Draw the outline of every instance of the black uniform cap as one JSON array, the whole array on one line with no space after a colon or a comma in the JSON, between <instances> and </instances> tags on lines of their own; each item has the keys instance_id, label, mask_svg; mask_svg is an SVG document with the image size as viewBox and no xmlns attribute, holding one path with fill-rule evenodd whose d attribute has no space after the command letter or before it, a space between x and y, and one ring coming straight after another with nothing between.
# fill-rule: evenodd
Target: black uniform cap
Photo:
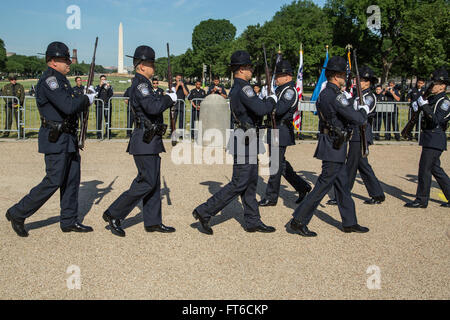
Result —
<instances>
[{"instance_id":1,"label":"black uniform cap","mask_svg":"<svg viewBox=\"0 0 450 320\"><path fill-rule=\"evenodd\" d=\"M128 56L126 57L133 58L133 63L135 67L140 63L144 61L148 61L153 62L155 61L155 52L151 47L143 45L136 48L134 55L134 56L125 55Z\"/></svg>"},{"instance_id":2,"label":"black uniform cap","mask_svg":"<svg viewBox=\"0 0 450 320\"><path fill-rule=\"evenodd\" d=\"M70 59L71 57L70 56L69 49L64 43L60 42L53 42L48 45L45 55L47 57L45 58L61 57Z\"/></svg>"},{"instance_id":3,"label":"black uniform cap","mask_svg":"<svg viewBox=\"0 0 450 320\"><path fill-rule=\"evenodd\" d=\"M293 70L289 61L287 60L282 60L276 65L275 70L275 75L286 74L293 74Z\"/></svg>"},{"instance_id":4,"label":"black uniform cap","mask_svg":"<svg viewBox=\"0 0 450 320\"><path fill-rule=\"evenodd\" d=\"M450 80L447 72L444 67L441 67L433 72L431 78L432 81L437 81L445 83L447 85L449 85L450 82L448 81Z\"/></svg>"},{"instance_id":5,"label":"black uniform cap","mask_svg":"<svg viewBox=\"0 0 450 320\"><path fill-rule=\"evenodd\" d=\"M328 62L328 63L325 69L329 71L342 72L346 72L347 68L347 63L345 59L343 57L339 56L333 56Z\"/></svg>"},{"instance_id":6,"label":"black uniform cap","mask_svg":"<svg viewBox=\"0 0 450 320\"><path fill-rule=\"evenodd\" d=\"M360 78L368 79L371 83L375 84L378 82L378 78L375 77L373 70L369 67L364 65L359 70L358 69Z\"/></svg>"},{"instance_id":7,"label":"black uniform cap","mask_svg":"<svg viewBox=\"0 0 450 320\"><path fill-rule=\"evenodd\" d=\"M232 54L231 59L230 66L250 65L253 65L252 61L251 61L249 53L247 51L239 50Z\"/></svg>"}]
</instances>

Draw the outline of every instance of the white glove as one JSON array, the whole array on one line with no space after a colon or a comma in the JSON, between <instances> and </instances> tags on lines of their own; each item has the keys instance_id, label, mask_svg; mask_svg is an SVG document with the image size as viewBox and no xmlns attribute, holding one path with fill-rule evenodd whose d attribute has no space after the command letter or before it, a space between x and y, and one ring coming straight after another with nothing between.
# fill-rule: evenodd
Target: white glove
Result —
<instances>
[{"instance_id":1,"label":"white glove","mask_svg":"<svg viewBox=\"0 0 450 320\"><path fill-rule=\"evenodd\" d=\"M272 94L273 95L268 96L268 98L272 98L275 102L276 104L278 101L278 99L276 95Z\"/></svg>"},{"instance_id":2,"label":"white glove","mask_svg":"<svg viewBox=\"0 0 450 320\"><path fill-rule=\"evenodd\" d=\"M419 107L418 106L418 105L416 101L412 103L412 107L415 113L416 112L417 112Z\"/></svg>"},{"instance_id":3,"label":"white glove","mask_svg":"<svg viewBox=\"0 0 450 320\"><path fill-rule=\"evenodd\" d=\"M92 85L87 89L87 93L90 94L96 94L97 97L98 94L95 90L93 86Z\"/></svg>"},{"instance_id":4,"label":"white glove","mask_svg":"<svg viewBox=\"0 0 450 320\"><path fill-rule=\"evenodd\" d=\"M167 93L168 96L172 99L174 103L177 102L177 98L178 100L176 93Z\"/></svg>"},{"instance_id":5,"label":"white glove","mask_svg":"<svg viewBox=\"0 0 450 320\"><path fill-rule=\"evenodd\" d=\"M358 106L358 110L364 109L366 112L366 114L369 114L370 111L369 106L365 105L360 105L362 106Z\"/></svg>"},{"instance_id":6,"label":"white glove","mask_svg":"<svg viewBox=\"0 0 450 320\"><path fill-rule=\"evenodd\" d=\"M351 99L352 97L352 96L349 92L345 91L343 92L345 96L347 99Z\"/></svg>"},{"instance_id":7,"label":"white glove","mask_svg":"<svg viewBox=\"0 0 450 320\"><path fill-rule=\"evenodd\" d=\"M421 95L417 101L418 105L421 107L424 105L429 104L428 100L424 100L422 96Z\"/></svg>"},{"instance_id":8,"label":"white glove","mask_svg":"<svg viewBox=\"0 0 450 320\"><path fill-rule=\"evenodd\" d=\"M355 99L353 105L354 110L357 111L358 111L359 103L358 99Z\"/></svg>"},{"instance_id":9,"label":"white glove","mask_svg":"<svg viewBox=\"0 0 450 320\"><path fill-rule=\"evenodd\" d=\"M89 99L90 105L92 105L96 96L98 95L96 94L86 94L86 95Z\"/></svg>"}]
</instances>

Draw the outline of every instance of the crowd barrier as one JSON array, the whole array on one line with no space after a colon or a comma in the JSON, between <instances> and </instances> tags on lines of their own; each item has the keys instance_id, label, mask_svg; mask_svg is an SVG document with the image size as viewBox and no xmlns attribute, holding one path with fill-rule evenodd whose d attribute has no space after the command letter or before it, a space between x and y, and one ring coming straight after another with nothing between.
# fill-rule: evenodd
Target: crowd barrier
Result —
<instances>
[{"instance_id":1,"label":"crowd barrier","mask_svg":"<svg viewBox=\"0 0 450 320\"><path fill-rule=\"evenodd\" d=\"M133 114L128 107L127 98L123 97L111 97L106 105L101 99L95 99L95 103L91 105L89 118L88 133L94 133L99 138L112 138L111 131L117 131L129 134L133 128ZM16 133L19 140L28 134L39 131L41 121L34 97L26 96L22 107L16 97L0 96L0 122L2 133ZM411 115L410 104L406 102L377 102L376 113L372 124L374 136L383 136L388 139L393 135L395 139L400 137L400 133L409 120ZM194 124L199 118L201 110L195 110L192 106L187 109L185 100L178 100L175 106L177 117L176 128L190 131L192 137L196 129ZM300 134L318 134L318 120L315 102L303 101L299 103L302 118L300 130ZM412 133L420 138L420 120ZM169 108L164 114L164 122L169 124ZM200 106L203 99L193 99L194 103ZM446 134L450 137L450 128Z\"/></svg>"}]
</instances>

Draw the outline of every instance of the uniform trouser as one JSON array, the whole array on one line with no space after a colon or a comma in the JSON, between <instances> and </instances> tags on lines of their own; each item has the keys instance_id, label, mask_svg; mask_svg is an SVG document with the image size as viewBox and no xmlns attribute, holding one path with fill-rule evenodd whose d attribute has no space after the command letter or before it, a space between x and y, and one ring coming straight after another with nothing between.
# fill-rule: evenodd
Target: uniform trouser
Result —
<instances>
[{"instance_id":1,"label":"uniform trouser","mask_svg":"<svg viewBox=\"0 0 450 320\"><path fill-rule=\"evenodd\" d=\"M368 193L370 197L374 198L379 197L384 197L384 193L380 184L373 170L368 161L368 158L363 158L361 152L360 142L349 142L349 149L347 157L346 165L348 173L349 188L350 192L353 188L356 176L358 170L363 181Z\"/></svg>"},{"instance_id":2,"label":"uniform trouser","mask_svg":"<svg viewBox=\"0 0 450 320\"><path fill-rule=\"evenodd\" d=\"M383 120L385 124L385 129L387 126L386 127L386 123L385 114L387 113L381 112L377 112L374 118L373 123L373 129L378 133L375 133L375 137L379 137L382 125Z\"/></svg>"},{"instance_id":3,"label":"uniform trouser","mask_svg":"<svg viewBox=\"0 0 450 320\"><path fill-rule=\"evenodd\" d=\"M80 180L80 156L78 152L71 153L45 154L46 175L40 184L33 188L28 195L24 197L21 201L9 209L10 214L15 218L19 220L24 220L32 215L60 188L60 213L61 217L60 222L61 227L65 227L73 225L77 221L78 213L78 199Z\"/></svg>"},{"instance_id":4,"label":"uniform trouser","mask_svg":"<svg viewBox=\"0 0 450 320\"><path fill-rule=\"evenodd\" d=\"M427 205L429 200L431 185L432 175L436 179L447 200L450 201L450 180L448 176L445 172L440 165L440 156L442 153L442 151L436 149L428 148L423 147L419 165L418 181L418 185L416 194L416 198L423 204Z\"/></svg>"},{"instance_id":5,"label":"uniform trouser","mask_svg":"<svg viewBox=\"0 0 450 320\"><path fill-rule=\"evenodd\" d=\"M299 176L296 173L289 162L285 158L286 146L281 146L277 148L279 153L279 161L278 170L275 174L270 176L266 190L265 194L265 198L270 201L276 203L278 199L279 195L281 180L282 176L292 185L297 192L301 194L308 191L310 187L308 183ZM272 149L269 145L270 154L271 156ZM270 165L272 168L272 163Z\"/></svg>"},{"instance_id":6,"label":"uniform trouser","mask_svg":"<svg viewBox=\"0 0 450 320\"><path fill-rule=\"evenodd\" d=\"M134 160L139 173L132 183L129 189L122 194L108 209L109 213L115 218L120 219L125 219L141 200L143 201L143 208L144 226L152 226L162 224L160 184L160 171L161 159L159 155L134 155Z\"/></svg>"},{"instance_id":7,"label":"uniform trouser","mask_svg":"<svg viewBox=\"0 0 450 320\"><path fill-rule=\"evenodd\" d=\"M351 197L348 181L348 175L345 164L333 162L323 161L322 164L322 172L317 181L313 189L305 198L293 213L293 218L305 226L309 223L316 209L326 194L328 193L333 185L335 189L336 198L339 210L342 220L342 225L345 227L351 226L357 224L354 201Z\"/></svg>"},{"instance_id":8,"label":"uniform trouser","mask_svg":"<svg viewBox=\"0 0 450 320\"><path fill-rule=\"evenodd\" d=\"M204 218L209 218L215 215L228 205L237 196L241 196L242 203L244 208L244 214L245 226L248 228L255 227L261 224L261 219L258 206L256 199L256 194L258 178L258 164L233 164L233 173L231 182L229 183L216 193L205 203L196 208L197 212Z\"/></svg>"},{"instance_id":9,"label":"uniform trouser","mask_svg":"<svg viewBox=\"0 0 450 320\"><path fill-rule=\"evenodd\" d=\"M197 108L192 107L191 114L191 136L194 137L194 131L193 131L195 128L195 122L200 120L199 119L200 110L195 109Z\"/></svg>"},{"instance_id":10,"label":"uniform trouser","mask_svg":"<svg viewBox=\"0 0 450 320\"><path fill-rule=\"evenodd\" d=\"M394 111L392 112L386 112L383 118L385 118L384 122L385 124L386 131L385 135L389 140L391 136L391 123L392 125L392 131L399 131L398 116L398 107L394 105ZM400 137L400 133L395 133L395 137L398 138Z\"/></svg>"},{"instance_id":11,"label":"uniform trouser","mask_svg":"<svg viewBox=\"0 0 450 320\"><path fill-rule=\"evenodd\" d=\"M175 124L176 123L178 115L179 115L179 119L178 128L180 129L184 129L184 113L185 109L183 104L182 103L178 101L175 105L174 108L175 112L174 117Z\"/></svg>"},{"instance_id":12,"label":"uniform trouser","mask_svg":"<svg viewBox=\"0 0 450 320\"><path fill-rule=\"evenodd\" d=\"M15 123L17 128L19 128L19 109L18 107L14 108L12 104L9 103L5 105L5 125L4 127L6 132L4 133L9 133L8 131L12 129L13 115L14 112ZM23 128L20 128L22 133Z\"/></svg>"}]
</instances>

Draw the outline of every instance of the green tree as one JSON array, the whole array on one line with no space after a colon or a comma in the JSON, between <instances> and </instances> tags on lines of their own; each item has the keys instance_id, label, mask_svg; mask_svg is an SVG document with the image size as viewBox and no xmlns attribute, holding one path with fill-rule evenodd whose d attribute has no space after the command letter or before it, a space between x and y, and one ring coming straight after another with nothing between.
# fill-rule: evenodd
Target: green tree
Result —
<instances>
[{"instance_id":1,"label":"green tree","mask_svg":"<svg viewBox=\"0 0 450 320\"><path fill-rule=\"evenodd\" d=\"M7 59L5 45L3 40L1 38L0 41L0 71L5 71L6 65L6 61Z\"/></svg>"}]
</instances>

